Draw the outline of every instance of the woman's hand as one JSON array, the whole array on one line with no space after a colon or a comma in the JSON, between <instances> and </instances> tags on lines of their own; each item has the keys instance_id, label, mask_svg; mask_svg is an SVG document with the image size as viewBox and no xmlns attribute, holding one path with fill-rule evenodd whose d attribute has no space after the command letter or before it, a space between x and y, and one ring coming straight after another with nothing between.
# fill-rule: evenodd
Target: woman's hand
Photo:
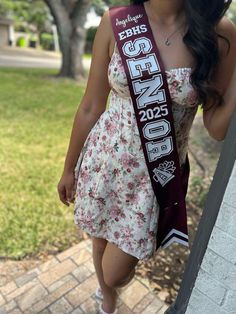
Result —
<instances>
[{"instance_id":1,"label":"woman's hand","mask_svg":"<svg viewBox=\"0 0 236 314\"><path fill-rule=\"evenodd\" d=\"M57 188L60 200L61 200L61 202L68 206L72 203L74 202L75 190L75 181L74 172L64 172L58 184Z\"/></svg>"}]
</instances>

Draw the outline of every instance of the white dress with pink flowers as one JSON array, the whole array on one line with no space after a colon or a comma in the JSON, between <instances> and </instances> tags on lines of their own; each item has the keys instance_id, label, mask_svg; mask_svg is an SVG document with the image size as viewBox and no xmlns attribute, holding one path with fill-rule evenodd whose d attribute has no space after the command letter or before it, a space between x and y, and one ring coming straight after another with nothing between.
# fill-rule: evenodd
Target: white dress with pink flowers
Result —
<instances>
[{"instance_id":1,"label":"white dress with pink flowers","mask_svg":"<svg viewBox=\"0 0 236 314\"><path fill-rule=\"evenodd\" d=\"M126 76L116 44L108 69L108 77L111 88L109 107L100 117L90 131L87 137L75 168L76 190L74 208L74 222L89 235L106 239L110 242L115 244L123 251L141 260L147 260L155 254L156 235L159 213L159 206L153 191L141 144L140 138ZM197 97L189 81L191 68L178 68L166 71L172 102L172 108L178 153L181 166L184 164L188 147L188 139L191 126L198 108Z\"/></svg>"}]
</instances>

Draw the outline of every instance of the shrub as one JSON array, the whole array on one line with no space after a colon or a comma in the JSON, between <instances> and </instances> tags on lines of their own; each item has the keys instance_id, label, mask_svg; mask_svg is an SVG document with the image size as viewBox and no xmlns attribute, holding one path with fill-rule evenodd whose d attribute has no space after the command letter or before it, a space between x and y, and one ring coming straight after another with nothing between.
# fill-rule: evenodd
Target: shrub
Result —
<instances>
[{"instance_id":1,"label":"shrub","mask_svg":"<svg viewBox=\"0 0 236 314\"><path fill-rule=\"evenodd\" d=\"M42 33L40 37L40 43L43 49L48 50L53 50L54 48L54 46L53 35L49 33Z\"/></svg>"},{"instance_id":2,"label":"shrub","mask_svg":"<svg viewBox=\"0 0 236 314\"><path fill-rule=\"evenodd\" d=\"M17 46L22 47L26 47L27 45L27 41L25 37L22 36L18 38L16 44Z\"/></svg>"}]
</instances>

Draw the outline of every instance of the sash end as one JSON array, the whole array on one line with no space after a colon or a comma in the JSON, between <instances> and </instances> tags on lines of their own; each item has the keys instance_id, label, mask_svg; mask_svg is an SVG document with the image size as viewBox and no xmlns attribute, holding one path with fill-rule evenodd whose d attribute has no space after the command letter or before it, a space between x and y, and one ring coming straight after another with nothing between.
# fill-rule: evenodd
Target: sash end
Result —
<instances>
[{"instance_id":1,"label":"sash end","mask_svg":"<svg viewBox=\"0 0 236 314\"><path fill-rule=\"evenodd\" d=\"M189 243L188 240L186 240L180 239L176 237L172 237L172 238L163 244L161 244L161 248L163 248L163 249L168 247L169 246L173 243L176 242L183 245L187 247L189 247Z\"/></svg>"},{"instance_id":2,"label":"sash end","mask_svg":"<svg viewBox=\"0 0 236 314\"><path fill-rule=\"evenodd\" d=\"M189 235L181 231L174 228L172 229L171 229L169 233L168 233L162 241L161 238L157 246L156 250L160 247L164 249L171 245L172 243L176 242L183 245L187 247L189 247L188 236Z\"/></svg>"}]
</instances>

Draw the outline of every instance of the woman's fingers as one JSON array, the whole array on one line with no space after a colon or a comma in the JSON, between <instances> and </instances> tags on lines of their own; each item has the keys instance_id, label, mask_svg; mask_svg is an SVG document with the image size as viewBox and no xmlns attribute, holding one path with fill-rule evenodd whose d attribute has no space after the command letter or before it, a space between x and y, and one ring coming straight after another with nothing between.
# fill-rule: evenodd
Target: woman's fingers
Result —
<instances>
[{"instance_id":1,"label":"woman's fingers","mask_svg":"<svg viewBox=\"0 0 236 314\"><path fill-rule=\"evenodd\" d=\"M75 199L75 192L74 187L71 192L70 201L72 203L74 203Z\"/></svg>"},{"instance_id":2,"label":"woman's fingers","mask_svg":"<svg viewBox=\"0 0 236 314\"><path fill-rule=\"evenodd\" d=\"M72 203L73 202L74 194L74 183L69 184L66 188L66 195L67 201Z\"/></svg>"},{"instance_id":3,"label":"woman's fingers","mask_svg":"<svg viewBox=\"0 0 236 314\"><path fill-rule=\"evenodd\" d=\"M69 206L71 202L72 203L74 202L75 188L75 181L74 174L69 173L62 176L62 177L58 184L58 191L60 200L66 205Z\"/></svg>"},{"instance_id":4,"label":"woman's fingers","mask_svg":"<svg viewBox=\"0 0 236 314\"><path fill-rule=\"evenodd\" d=\"M67 206L69 206L69 202L67 200L67 195L65 186L60 186L59 184L58 189L58 191L59 197L62 203L63 203Z\"/></svg>"}]
</instances>

